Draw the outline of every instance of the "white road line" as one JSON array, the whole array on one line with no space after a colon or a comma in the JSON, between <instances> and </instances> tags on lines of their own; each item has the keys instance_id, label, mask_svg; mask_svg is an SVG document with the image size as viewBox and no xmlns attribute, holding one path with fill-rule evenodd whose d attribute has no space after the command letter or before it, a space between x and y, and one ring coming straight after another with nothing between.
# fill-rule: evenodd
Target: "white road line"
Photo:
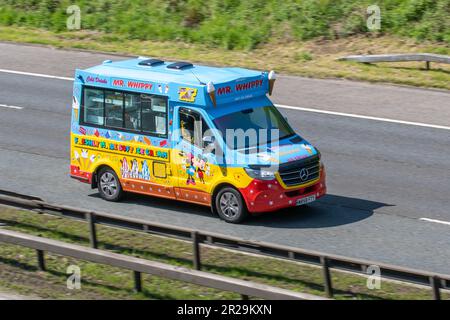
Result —
<instances>
[{"instance_id":1,"label":"white road line","mask_svg":"<svg viewBox=\"0 0 450 320\"><path fill-rule=\"evenodd\" d=\"M309 112L339 116L369 120L391 123L423 127L429 128L446 130L450 130L450 127L446 126L415 122L406 121L384 118L368 116L346 113L315 109L292 106L279 104L275 104L277 107L287 109ZM69 81L74 81L74 78L65 77L34 73L3 69L0 69L0 72L6 73L37 77L55 79Z\"/></svg>"},{"instance_id":2,"label":"white road line","mask_svg":"<svg viewBox=\"0 0 450 320\"><path fill-rule=\"evenodd\" d=\"M425 218L420 218L419 220L423 221L436 223L440 224L449 225L450 227L450 222L433 219Z\"/></svg>"},{"instance_id":3,"label":"white road line","mask_svg":"<svg viewBox=\"0 0 450 320\"><path fill-rule=\"evenodd\" d=\"M392 123L424 127L437 129L450 130L450 127L446 126L436 125L416 122L412 122L406 121L383 118L368 116L352 114L323 110L308 108L297 107L284 105L276 104L277 107L287 109L303 111L308 112L318 113L332 115L347 117L363 119Z\"/></svg>"},{"instance_id":4,"label":"white road line","mask_svg":"<svg viewBox=\"0 0 450 320\"><path fill-rule=\"evenodd\" d=\"M15 109L20 110L24 108L22 107L14 106L2 104L0 104L0 107L4 108Z\"/></svg>"},{"instance_id":5,"label":"white road line","mask_svg":"<svg viewBox=\"0 0 450 320\"><path fill-rule=\"evenodd\" d=\"M74 79L75 78L64 77L49 75L36 73L32 73L19 71L12 70L0 69L0 72L5 73L22 75L29 76L54 79L69 81L73 81Z\"/></svg>"}]
</instances>

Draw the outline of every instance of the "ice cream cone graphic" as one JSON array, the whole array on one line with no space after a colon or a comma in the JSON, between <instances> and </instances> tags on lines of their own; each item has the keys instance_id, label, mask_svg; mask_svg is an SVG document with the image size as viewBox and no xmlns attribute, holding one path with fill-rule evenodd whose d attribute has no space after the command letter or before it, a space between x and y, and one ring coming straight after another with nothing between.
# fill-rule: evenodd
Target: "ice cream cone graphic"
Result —
<instances>
[{"instance_id":1,"label":"ice cream cone graphic","mask_svg":"<svg viewBox=\"0 0 450 320\"><path fill-rule=\"evenodd\" d=\"M209 95L214 106L218 105L217 104L216 97L216 91L213 83L211 82L210 81L207 85L207 91Z\"/></svg>"},{"instance_id":2,"label":"ice cream cone graphic","mask_svg":"<svg viewBox=\"0 0 450 320\"><path fill-rule=\"evenodd\" d=\"M216 106L217 103L216 100L215 92L211 92L210 94L209 92L209 95L212 101L214 106Z\"/></svg>"},{"instance_id":3,"label":"ice cream cone graphic","mask_svg":"<svg viewBox=\"0 0 450 320\"><path fill-rule=\"evenodd\" d=\"M81 169L84 170L86 169L89 161L88 156L88 151L83 149L81 155L81 160L80 158L81 165Z\"/></svg>"},{"instance_id":4,"label":"ice cream cone graphic","mask_svg":"<svg viewBox=\"0 0 450 320\"><path fill-rule=\"evenodd\" d=\"M75 119L76 120L78 119L79 105L77 98L74 96L73 95L72 108L73 106L73 111Z\"/></svg>"},{"instance_id":5,"label":"ice cream cone graphic","mask_svg":"<svg viewBox=\"0 0 450 320\"><path fill-rule=\"evenodd\" d=\"M80 156L78 152L78 151L75 150L74 152L74 156L75 160L79 165L81 168Z\"/></svg>"},{"instance_id":6,"label":"ice cream cone graphic","mask_svg":"<svg viewBox=\"0 0 450 320\"><path fill-rule=\"evenodd\" d=\"M89 158L89 165L88 163L87 171L90 171L90 169L92 165L95 161L96 157L95 155L91 155Z\"/></svg>"},{"instance_id":7,"label":"ice cream cone graphic","mask_svg":"<svg viewBox=\"0 0 450 320\"><path fill-rule=\"evenodd\" d=\"M270 71L269 76L268 74L269 84L269 95L272 95L273 90L276 79L276 75L274 71Z\"/></svg>"}]
</instances>

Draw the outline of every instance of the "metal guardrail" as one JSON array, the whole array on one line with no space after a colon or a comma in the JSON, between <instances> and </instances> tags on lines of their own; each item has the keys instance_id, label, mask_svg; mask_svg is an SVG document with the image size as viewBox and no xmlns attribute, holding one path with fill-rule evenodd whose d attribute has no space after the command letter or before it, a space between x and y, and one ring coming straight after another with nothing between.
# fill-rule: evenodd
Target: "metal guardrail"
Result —
<instances>
[{"instance_id":1,"label":"metal guardrail","mask_svg":"<svg viewBox=\"0 0 450 320\"><path fill-rule=\"evenodd\" d=\"M443 63L450 64L450 56L434 54L424 53L420 53L416 54L393 54L371 55L352 55L340 58L337 60L346 61L354 61L364 63L389 62L404 62L413 61L422 62L426 62L426 69L430 70L431 66L431 62L436 63Z\"/></svg>"},{"instance_id":2,"label":"metal guardrail","mask_svg":"<svg viewBox=\"0 0 450 320\"><path fill-rule=\"evenodd\" d=\"M249 297L254 297L272 300L324 300L325 298L308 294L300 293L275 287L257 283L190 269L175 266L158 262L151 261L129 256L81 246L7 230L0 230L0 242L31 248L36 250L38 259L39 270L46 271L44 252L50 252L59 255L96 263L130 270L134 272L135 291L142 292L142 273L154 275L161 277L185 282L220 290L238 293L245 299Z\"/></svg>"},{"instance_id":3,"label":"metal guardrail","mask_svg":"<svg viewBox=\"0 0 450 320\"><path fill-rule=\"evenodd\" d=\"M0 190L0 204L38 211L60 216L84 221L88 223L91 247L97 248L98 244L96 225L104 225L175 238L192 242L193 248L193 264L196 270L201 270L201 259L200 248L201 244L257 254L321 266L323 271L324 281L324 289L328 297L333 297L333 290L330 269L346 271L362 275L367 275L366 271L371 265L380 268L382 278L429 286L432 290L433 297L436 301L441 299L440 289L450 289L450 275L442 274L407 268L361 259L354 259L338 255L334 255L321 252L263 242L247 240L215 233L174 226L121 216L107 213L95 212L67 206L61 206L47 203L38 198Z\"/></svg>"}]
</instances>

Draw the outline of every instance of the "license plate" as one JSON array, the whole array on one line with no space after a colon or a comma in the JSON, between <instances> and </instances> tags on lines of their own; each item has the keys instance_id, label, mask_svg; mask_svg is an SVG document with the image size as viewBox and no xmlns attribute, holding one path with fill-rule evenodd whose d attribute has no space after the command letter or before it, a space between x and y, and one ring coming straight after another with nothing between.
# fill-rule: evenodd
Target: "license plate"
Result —
<instances>
[{"instance_id":1,"label":"license plate","mask_svg":"<svg viewBox=\"0 0 450 320\"><path fill-rule=\"evenodd\" d=\"M297 200L296 205L299 206L307 204L315 201L316 200L316 196L315 195L311 195L313 196L310 196L300 199Z\"/></svg>"}]
</instances>

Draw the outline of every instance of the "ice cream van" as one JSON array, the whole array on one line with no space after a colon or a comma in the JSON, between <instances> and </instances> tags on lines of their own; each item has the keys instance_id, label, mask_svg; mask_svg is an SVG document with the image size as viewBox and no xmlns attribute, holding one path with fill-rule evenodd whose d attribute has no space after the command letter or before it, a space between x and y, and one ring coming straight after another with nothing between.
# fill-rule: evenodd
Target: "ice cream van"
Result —
<instances>
[{"instance_id":1,"label":"ice cream van","mask_svg":"<svg viewBox=\"0 0 450 320\"><path fill-rule=\"evenodd\" d=\"M167 62L157 59L141 57L135 59L114 62L106 61L100 65L84 70L76 70L73 92L71 127L71 153L70 176L99 190L100 197L108 201L119 201L127 191L212 207L212 211L227 222L238 223L251 214L304 205L319 199L326 193L325 170L319 151L292 129L288 122L270 100L276 78L275 72L256 71L240 68L221 68L195 65L185 62Z\"/></svg>"}]
</instances>

